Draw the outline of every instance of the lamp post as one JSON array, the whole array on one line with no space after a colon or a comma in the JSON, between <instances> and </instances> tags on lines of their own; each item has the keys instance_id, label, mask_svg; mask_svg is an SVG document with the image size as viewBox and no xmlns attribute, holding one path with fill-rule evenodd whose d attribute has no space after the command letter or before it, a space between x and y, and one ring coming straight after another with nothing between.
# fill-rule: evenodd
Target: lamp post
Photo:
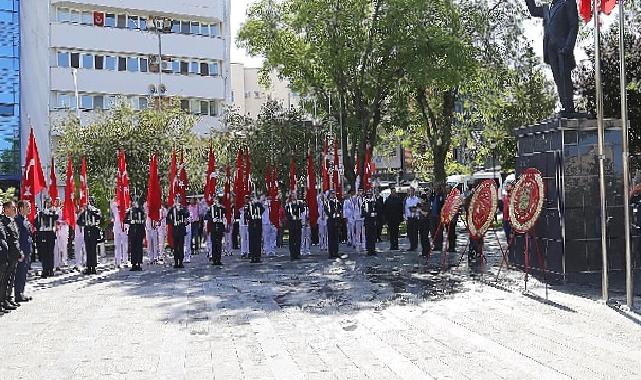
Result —
<instances>
[{"instance_id":1,"label":"lamp post","mask_svg":"<svg viewBox=\"0 0 641 380\"><path fill-rule=\"evenodd\" d=\"M171 30L171 26L172 22L170 19L163 17L156 17L150 16L149 19L151 22L152 30L156 33L158 40L158 80L157 87L154 89L152 84L151 91L152 95L157 93L158 101L158 109L162 111L162 96L166 91L166 90L162 82L162 39L161 35Z\"/></svg>"}]
</instances>

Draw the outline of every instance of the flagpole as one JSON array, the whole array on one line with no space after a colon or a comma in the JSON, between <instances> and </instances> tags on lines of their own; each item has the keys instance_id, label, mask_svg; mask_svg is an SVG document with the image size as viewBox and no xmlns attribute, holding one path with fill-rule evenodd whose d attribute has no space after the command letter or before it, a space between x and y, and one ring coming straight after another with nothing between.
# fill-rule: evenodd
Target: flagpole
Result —
<instances>
[{"instance_id":1,"label":"flagpole","mask_svg":"<svg viewBox=\"0 0 641 380\"><path fill-rule=\"evenodd\" d=\"M625 244L626 264L626 304L629 309L633 309L633 280L631 244L630 211L629 199L630 193L629 152L628 119L627 90L625 55L625 0L620 0L619 5L619 28L620 74L621 104L622 138L623 179L624 191Z\"/></svg>"},{"instance_id":2,"label":"flagpole","mask_svg":"<svg viewBox=\"0 0 641 380\"><path fill-rule=\"evenodd\" d=\"M609 297L608 284L609 286L608 275L607 229L607 219L605 173L604 136L604 112L602 86L601 63L600 40L600 22L599 17L601 0L593 0L593 13L595 32L595 73L596 95L597 126L598 144L599 174L601 229L602 276L602 297L604 302L608 301Z\"/></svg>"}]
</instances>

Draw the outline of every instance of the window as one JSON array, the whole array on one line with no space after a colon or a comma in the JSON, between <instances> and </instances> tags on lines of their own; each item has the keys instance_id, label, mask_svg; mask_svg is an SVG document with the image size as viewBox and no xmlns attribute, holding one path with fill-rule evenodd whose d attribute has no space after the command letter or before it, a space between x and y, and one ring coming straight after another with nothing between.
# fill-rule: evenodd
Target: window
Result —
<instances>
[{"instance_id":1,"label":"window","mask_svg":"<svg viewBox=\"0 0 641 380\"><path fill-rule=\"evenodd\" d=\"M89 54L83 54L82 57L82 68L85 69L92 69L94 68L93 63L94 65L94 60L93 55Z\"/></svg>"},{"instance_id":2,"label":"window","mask_svg":"<svg viewBox=\"0 0 641 380\"><path fill-rule=\"evenodd\" d=\"M200 34L204 36L209 36L210 32L210 26L207 24L201 24L201 32Z\"/></svg>"},{"instance_id":3,"label":"window","mask_svg":"<svg viewBox=\"0 0 641 380\"><path fill-rule=\"evenodd\" d=\"M71 53L71 67L74 68L79 68L80 66L79 61L80 63L80 57L79 53Z\"/></svg>"},{"instance_id":4,"label":"window","mask_svg":"<svg viewBox=\"0 0 641 380\"><path fill-rule=\"evenodd\" d=\"M210 29L210 33L211 37L217 37L219 34L220 24L216 23L217 24L211 24Z\"/></svg>"},{"instance_id":5,"label":"window","mask_svg":"<svg viewBox=\"0 0 641 380\"><path fill-rule=\"evenodd\" d=\"M209 104L209 115L212 116L217 116L218 114L217 109L217 105L215 101L210 101Z\"/></svg>"},{"instance_id":6,"label":"window","mask_svg":"<svg viewBox=\"0 0 641 380\"><path fill-rule=\"evenodd\" d=\"M139 105L140 109L143 109L148 108L148 99L145 97L140 97L139 100Z\"/></svg>"},{"instance_id":7,"label":"window","mask_svg":"<svg viewBox=\"0 0 641 380\"><path fill-rule=\"evenodd\" d=\"M95 58L94 66L96 70L103 70L104 68L104 59L105 57L100 55L96 55Z\"/></svg>"},{"instance_id":8,"label":"window","mask_svg":"<svg viewBox=\"0 0 641 380\"><path fill-rule=\"evenodd\" d=\"M189 100L180 100L180 106L181 110L185 112L189 112Z\"/></svg>"},{"instance_id":9,"label":"window","mask_svg":"<svg viewBox=\"0 0 641 380\"><path fill-rule=\"evenodd\" d=\"M140 17L139 20L139 29L144 31L147 30L147 22L146 18L142 17Z\"/></svg>"},{"instance_id":10,"label":"window","mask_svg":"<svg viewBox=\"0 0 641 380\"><path fill-rule=\"evenodd\" d=\"M148 72L148 59L146 58L140 58L140 72Z\"/></svg>"},{"instance_id":11,"label":"window","mask_svg":"<svg viewBox=\"0 0 641 380\"><path fill-rule=\"evenodd\" d=\"M115 14L109 13L108 12L105 16L104 26L107 27L115 27L116 25L116 18Z\"/></svg>"},{"instance_id":12,"label":"window","mask_svg":"<svg viewBox=\"0 0 641 380\"><path fill-rule=\"evenodd\" d=\"M200 114L203 115L208 115L209 111L209 102L205 101L200 101Z\"/></svg>"},{"instance_id":13,"label":"window","mask_svg":"<svg viewBox=\"0 0 641 380\"><path fill-rule=\"evenodd\" d=\"M101 110L105 109L104 108L104 96L99 95L95 95L93 99L94 104L94 109Z\"/></svg>"},{"instance_id":14,"label":"window","mask_svg":"<svg viewBox=\"0 0 641 380\"><path fill-rule=\"evenodd\" d=\"M123 57L118 57L118 71L126 71L127 69L127 58Z\"/></svg>"},{"instance_id":15,"label":"window","mask_svg":"<svg viewBox=\"0 0 641 380\"><path fill-rule=\"evenodd\" d=\"M127 70L130 72L135 72L139 71L139 65L138 58L136 57L128 57L127 60Z\"/></svg>"},{"instance_id":16,"label":"window","mask_svg":"<svg viewBox=\"0 0 641 380\"><path fill-rule=\"evenodd\" d=\"M200 72L201 76L208 76L209 74L209 66L208 64L203 62L204 63L200 63Z\"/></svg>"},{"instance_id":17,"label":"window","mask_svg":"<svg viewBox=\"0 0 641 380\"><path fill-rule=\"evenodd\" d=\"M139 109L139 98L137 97L128 97L128 101L130 104L132 108L132 109L137 110Z\"/></svg>"},{"instance_id":18,"label":"window","mask_svg":"<svg viewBox=\"0 0 641 380\"><path fill-rule=\"evenodd\" d=\"M81 98L81 106L80 108L84 110L91 110L93 107L93 97L89 95L82 95Z\"/></svg>"},{"instance_id":19,"label":"window","mask_svg":"<svg viewBox=\"0 0 641 380\"><path fill-rule=\"evenodd\" d=\"M117 15L117 27L120 28L126 28L127 24L127 19L126 15L122 14L118 14L120 15Z\"/></svg>"},{"instance_id":20,"label":"window","mask_svg":"<svg viewBox=\"0 0 641 380\"><path fill-rule=\"evenodd\" d=\"M218 76L218 64L216 63L210 63L209 66L209 75L214 77Z\"/></svg>"},{"instance_id":21,"label":"window","mask_svg":"<svg viewBox=\"0 0 641 380\"><path fill-rule=\"evenodd\" d=\"M57 66L63 68L69 68L70 66L70 54L67 52L58 52L57 57Z\"/></svg>"},{"instance_id":22,"label":"window","mask_svg":"<svg viewBox=\"0 0 641 380\"><path fill-rule=\"evenodd\" d=\"M191 34L196 34L194 35L200 34L200 23L198 22L191 22L191 28L190 30Z\"/></svg>"},{"instance_id":23,"label":"window","mask_svg":"<svg viewBox=\"0 0 641 380\"><path fill-rule=\"evenodd\" d=\"M172 62L172 72L176 74L178 74L180 73L180 69L181 63L179 60L175 60L173 61Z\"/></svg>"},{"instance_id":24,"label":"window","mask_svg":"<svg viewBox=\"0 0 641 380\"><path fill-rule=\"evenodd\" d=\"M83 11L81 14L81 24L84 25L92 25L94 24L93 19L93 13L90 11Z\"/></svg>"},{"instance_id":25,"label":"window","mask_svg":"<svg viewBox=\"0 0 641 380\"><path fill-rule=\"evenodd\" d=\"M189 101L190 106L190 110L192 114L196 115L200 114L200 101L198 100L193 99Z\"/></svg>"},{"instance_id":26,"label":"window","mask_svg":"<svg viewBox=\"0 0 641 380\"><path fill-rule=\"evenodd\" d=\"M128 15L128 21L127 25L128 29L137 29L139 28L138 21L138 16L134 16L130 15L129 17Z\"/></svg>"},{"instance_id":27,"label":"window","mask_svg":"<svg viewBox=\"0 0 641 380\"><path fill-rule=\"evenodd\" d=\"M180 33L181 28L181 24L180 20L172 20L172 24L171 31L173 33Z\"/></svg>"},{"instance_id":28,"label":"window","mask_svg":"<svg viewBox=\"0 0 641 380\"><path fill-rule=\"evenodd\" d=\"M1 103L0 104L0 116L14 116L14 106L13 104Z\"/></svg>"},{"instance_id":29,"label":"window","mask_svg":"<svg viewBox=\"0 0 641 380\"><path fill-rule=\"evenodd\" d=\"M56 107L59 108L63 109L70 108L71 104L70 100L70 96L71 95L59 93L57 97L57 102Z\"/></svg>"},{"instance_id":30,"label":"window","mask_svg":"<svg viewBox=\"0 0 641 380\"><path fill-rule=\"evenodd\" d=\"M107 110L115 107L116 101L116 100L115 96L107 95L109 96L104 96L104 103L103 105L105 110Z\"/></svg>"},{"instance_id":31,"label":"window","mask_svg":"<svg viewBox=\"0 0 641 380\"><path fill-rule=\"evenodd\" d=\"M199 63L197 62L191 62L190 65L190 73L193 74L199 74Z\"/></svg>"},{"instance_id":32,"label":"window","mask_svg":"<svg viewBox=\"0 0 641 380\"><path fill-rule=\"evenodd\" d=\"M68 20L72 23L79 23L80 21L80 12L77 10L71 10L70 13L70 20Z\"/></svg>"},{"instance_id":33,"label":"window","mask_svg":"<svg viewBox=\"0 0 641 380\"><path fill-rule=\"evenodd\" d=\"M116 57L110 56L106 56L105 59L105 68L106 70L115 71L116 69Z\"/></svg>"},{"instance_id":34,"label":"window","mask_svg":"<svg viewBox=\"0 0 641 380\"><path fill-rule=\"evenodd\" d=\"M188 75L189 73L189 62L181 61L180 64L180 73L183 75Z\"/></svg>"},{"instance_id":35,"label":"window","mask_svg":"<svg viewBox=\"0 0 641 380\"><path fill-rule=\"evenodd\" d=\"M181 28L180 32L183 34L189 34L191 25L189 21L181 21Z\"/></svg>"},{"instance_id":36,"label":"window","mask_svg":"<svg viewBox=\"0 0 641 380\"><path fill-rule=\"evenodd\" d=\"M58 8L57 11L57 19L59 22L63 22L65 23L70 22L71 17L70 12L71 11L67 8Z\"/></svg>"}]
</instances>

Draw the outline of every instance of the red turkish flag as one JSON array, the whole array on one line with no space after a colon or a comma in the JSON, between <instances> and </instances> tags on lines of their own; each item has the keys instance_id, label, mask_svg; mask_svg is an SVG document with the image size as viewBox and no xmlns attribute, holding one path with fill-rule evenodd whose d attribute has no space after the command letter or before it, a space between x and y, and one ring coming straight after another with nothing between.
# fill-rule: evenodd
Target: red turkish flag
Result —
<instances>
[{"instance_id":1,"label":"red turkish flag","mask_svg":"<svg viewBox=\"0 0 641 380\"><path fill-rule=\"evenodd\" d=\"M154 153L151 157L149 166L149 170L147 194L147 205L149 218L153 221L160 222L161 195L160 182L158 171L158 162L157 155Z\"/></svg>"},{"instance_id":2,"label":"red turkish flag","mask_svg":"<svg viewBox=\"0 0 641 380\"><path fill-rule=\"evenodd\" d=\"M311 153L308 151L307 160L307 180L306 201L309 208L309 216L310 224L312 227L317 225L317 221L319 216L318 211L318 204L316 194L316 174L314 169L314 165Z\"/></svg>"},{"instance_id":3,"label":"red turkish flag","mask_svg":"<svg viewBox=\"0 0 641 380\"><path fill-rule=\"evenodd\" d=\"M185 165L184 159L184 155L181 151L181 160L178 169L178 175L177 192L181 197L181 204L185 207L187 204L186 191L188 184L188 180Z\"/></svg>"},{"instance_id":4,"label":"red turkish flag","mask_svg":"<svg viewBox=\"0 0 641 380\"><path fill-rule=\"evenodd\" d=\"M126 212L130 207L131 200L130 196L129 183L126 160L125 151L123 150L119 150L118 157L117 191L117 198L119 213L119 217L122 224L124 220Z\"/></svg>"},{"instance_id":5,"label":"red turkish flag","mask_svg":"<svg viewBox=\"0 0 641 380\"><path fill-rule=\"evenodd\" d=\"M52 201L55 201L58 197L59 199L59 194L57 184L57 179L55 171L55 161L53 157L51 158L50 177L50 182L48 191L49 197L50 197Z\"/></svg>"},{"instance_id":6,"label":"red turkish flag","mask_svg":"<svg viewBox=\"0 0 641 380\"><path fill-rule=\"evenodd\" d=\"M105 16L105 14L101 12L95 12L93 13L93 17L94 25L97 26L104 26Z\"/></svg>"},{"instance_id":7,"label":"red turkish flag","mask_svg":"<svg viewBox=\"0 0 641 380\"><path fill-rule=\"evenodd\" d=\"M205 199L210 206L212 205L216 196L217 180L216 166L215 159L215 154L210 146L208 162L207 177L204 190L204 195Z\"/></svg>"},{"instance_id":8,"label":"red turkish flag","mask_svg":"<svg viewBox=\"0 0 641 380\"><path fill-rule=\"evenodd\" d=\"M607 15L610 15L616 6L617 2L617 0L602 0L601 5L601 12Z\"/></svg>"},{"instance_id":9,"label":"red turkish flag","mask_svg":"<svg viewBox=\"0 0 641 380\"><path fill-rule=\"evenodd\" d=\"M244 198L245 194L244 191L245 183L243 165L243 152L241 147L237 153L236 160L236 170L234 180L234 188L235 204L234 206L237 213L244 204Z\"/></svg>"},{"instance_id":10,"label":"red turkish flag","mask_svg":"<svg viewBox=\"0 0 641 380\"><path fill-rule=\"evenodd\" d=\"M25 166L22 181L20 199L27 201L31 204L31 213L28 218L33 222L36 210L35 203L36 196L46 187L45 178L39 156L37 144L32 127L30 135L25 160Z\"/></svg>"},{"instance_id":11,"label":"red turkish flag","mask_svg":"<svg viewBox=\"0 0 641 380\"><path fill-rule=\"evenodd\" d=\"M169 175L169 183L168 196L167 203L169 207L173 207L175 199L177 184L177 161L175 149L172 152L172 154Z\"/></svg>"},{"instance_id":12,"label":"red turkish flag","mask_svg":"<svg viewBox=\"0 0 641 380\"><path fill-rule=\"evenodd\" d=\"M272 166L271 179L272 183L271 186L271 193L269 194L271 199L270 209L269 216L271 224L277 228L280 228L279 222L281 203L280 196L279 198L278 178L276 166Z\"/></svg>"},{"instance_id":13,"label":"red turkish flag","mask_svg":"<svg viewBox=\"0 0 641 380\"><path fill-rule=\"evenodd\" d=\"M226 213L227 225L229 226L231 225L232 215L231 192L231 174L229 165L226 165L226 172L224 189L224 193L223 204L226 209Z\"/></svg>"},{"instance_id":14,"label":"red turkish flag","mask_svg":"<svg viewBox=\"0 0 641 380\"><path fill-rule=\"evenodd\" d=\"M354 170L356 175L355 182L354 190L358 190L361 186L361 171L360 158L356 157L356 161Z\"/></svg>"},{"instance_id":15,"label":"red turkish flag","mask_svg":"<svg viewBox=\"0 0 641 380\"><path fill-rule=\"evenodd\" d=\"M343 197L343 192L341 180L339 170L340 168L338 152L337 148L337 144L335 142L334 147L334 161L333 166L334 164L333 180L334 186L336 193L338 199L342 201Z\"/></svg>"},{"instance_id":16,"label":"red turkish flag","mask_svg":"<svg viewBox=\"0 0 641 380\"><path fill-rule=\"evenodd\" d=\"M63 218L71 228L75 228L76 221L76 217L75 210L76 212L75 195L75 185L73 173L73 164L71 156L69 154L68 158L66 174L65 191L65 197L63 213Z\"/></svg>"},{"instance_id":17,"label":"red turkish flag","mask_svg":"<svg viewBox=\"0 0 641 380\"><path fill-rule=\"evenodd\" d=\"M80 182L79 187L80 185L80 190L79 199L80 207L84 207L87 206L89 193L88 195L87 172L86 160L83 156L81 166Z\"/></svg>"},{"instance_id":18,"label":"red turkish flag","mask_svg":"<svg viewBox=\"0 0 641 380\"><path fill-rule=\"evenodd\" d=\"M593 0L579 0L579 14L586 24L587 23L592 19L592 6Z\"/></svg>"}]
</instances>

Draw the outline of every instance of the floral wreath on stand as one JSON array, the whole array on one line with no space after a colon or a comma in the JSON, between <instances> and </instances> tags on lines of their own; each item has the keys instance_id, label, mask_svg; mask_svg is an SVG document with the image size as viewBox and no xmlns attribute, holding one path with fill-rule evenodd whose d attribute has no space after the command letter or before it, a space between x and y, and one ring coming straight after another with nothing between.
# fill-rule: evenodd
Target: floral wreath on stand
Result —
<instances>
[{"instance_id":1,"label":"floral wreath on stand","mask_svg":"<svg viewBox=\"0 0 641 380\"><path fill-rule=\"evenodd\" d=\"M489 229L496 213L498 205L498 199L496 183L492 180L485 180L478 186L472 196L468 212L466 216L468 228L471 238L476 239L481 239Z\"/></svg>"},{"instance_id":2,"label":"floral wreath on stand","mask_svg":"<svg viewBox=\"0 0 641 380\"><path fill-rule=\"evenodd\" d=\"M449 225L454 217L458 212L461 206L461 193L459 189L455 187L450 191L441 211L441 225Z\"/></svg>"},{"instance_id":3,"label":"floral wreath on stand","mask_svg":"<svg viewBox=\"0 0 641 380\"><path fill-rule=\"evenodd\" d=\"M542 210L544 198L544 187L542 175L538 169L530 168L524 171L515 184L509 202L509 215L510 221L515 232L520 233L527 233L533 228L539 217Z\"/></svg>"}]
</instances>

